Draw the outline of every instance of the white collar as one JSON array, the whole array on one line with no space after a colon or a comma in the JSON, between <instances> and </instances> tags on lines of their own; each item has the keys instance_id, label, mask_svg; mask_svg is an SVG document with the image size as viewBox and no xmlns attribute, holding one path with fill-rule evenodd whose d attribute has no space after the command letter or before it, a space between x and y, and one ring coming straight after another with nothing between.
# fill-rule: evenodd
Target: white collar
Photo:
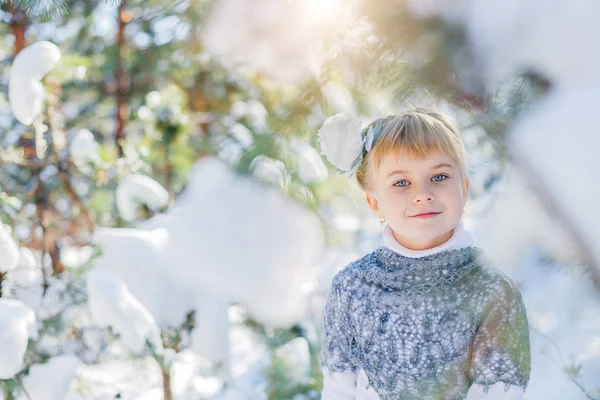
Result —
<instances>
[{"instance_id":1,"label":"white collar","mask_svg":"<svg viewBox=\"0 0 600 400\"><path fill-rule=\"evenodd\" d=\"M384 246L406 257L416 258L438 253L445 250L450 250L473 246L474 240L470 233L463 228L462 218L450 239L438 246L432 248L421 250L414 250L406 248L397 241L394 236L391 227L386 223L383 228L383 238Z\"/></svg>"}]
</instances>

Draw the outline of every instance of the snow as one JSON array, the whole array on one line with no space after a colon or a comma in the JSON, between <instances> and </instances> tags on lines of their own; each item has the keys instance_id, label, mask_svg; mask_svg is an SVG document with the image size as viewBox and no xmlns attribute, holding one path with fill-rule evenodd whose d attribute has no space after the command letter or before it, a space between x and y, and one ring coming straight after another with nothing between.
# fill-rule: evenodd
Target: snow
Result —
<instances>
[{"instance_id":1,"label":"snow","mask_svg":"<svg viewBox=\"0 0 600 400\"><path fill-rule=\"evenodd\" d=\"M310 358L309 345L307 341L304 337L299 337L293 339L276 350L276 356L280 358L285 363L287 375L292 381L298 384L307 382L310 378Z\"/></svg>"},{"instance_id":2,"label":"snow","mask_svg":"<svg viewBox=\"0 0 600 400\"><path fill-rule=\"evenodd\" d=\"M220 399L232 394L231 388L237 388L235 394L243 393L242 397L231 397L236 399L245 398L261 399L266 398L266 381L262 371L268 366L269 354L264 344L264 340L251 329L242 325L236 324L231 327L230 335L231 340L232 375L227 381L227 390L223 393L224 380L211 364L187 350L178 353L171 367L171 386L175 399ZM83 365L78 369L76 378L66 399L71 400L98 400L113 399L119 392L124 399L139 399L158 400L162 399L161 373L155 360L147 357L136 359L115 359L92 365Z\"/></svg>"},{"instance_id":3,"label":"snow","mask_svg":"<svg viewBox=\"0 0 600 400\"><path fill-rule=\"evenodd\" d=\"M285 165L281 160L277 160L263 155L259 155L253 159L250 165L250 168L256 178L257 178L261 181L273 184L280 187L284 186L286 178L286 169Z\"/></svg>"},{"instance_id":4,"label":"snow","mask_svg":"<svg viewBox=\"0 0 600 400\"><path fill-rule=\"evenodd\" d=\"M587 398L582 392L564 373L562 369L573 365L583 365L581 380L587 390L591 391L599 386L600 356L599 340L600 324L600 295L596 287L582 272L577 265L569 264L562 269L554 265L541 261L539 249L531 246L519 268L511 272L512 278L521 283L523 298L527 311L531 332L532 358L532 375L525 399L571 400L583 400Z\"/></svg>"},{"instance_id":5,"label":"snow","mask_svg":"<svg viewBox=\"0 0 600 400\"><path fill-rule=\"evenodd\" d=\"M29 338L37 339L38 335L35 315L32 309L19 300L0 298L0 379L10 379L23 368L24 358L28 343Z\"/></svg>"},{"instance_id":6,"label":"snow","mask_svg":"<svg viewBox=\"0 0 600 400\"><path fill-rule=\"evenodd\" d=\"M77 268L82 266L86 264L91 258L93 256L94 250L92 246L87 245L82 247L74 247L66 246L61 249L60 255L62 264L70 268Z\"/></svg>"},{"instance_id":7,"label":"snow","mask_svg":"<svg viewBox=\"0 0 600 400\"><path fill-rule=\"evenodd\" d=\"M241 145L243 149L248 149L253 143L253 136L251 131L241 123L235 123L230 129L230 133L233 138Z\"/></svg>"},{"instance_id":8,"label":"snow","mask_svg":"<svg viewBox=\"0 0 600 400\"><path fill-rule=\"evenodd\" d=\"M43 282L43 276L39 264L30 248L22 247L19 250L19 260L16 268L8 273L2 283L2 290L5 295L22 301L30 307L37 313L42 304Z\"/></svg>"},{"instance_id":9,"label":"snow","mask_svg":"<svg viewBox=\"0 0 600 400\"><path fill-rule=\"evenodd\" d=\"M578 0L574 1L556 0L531 0L527 1L511 0L471 0L468 20L466 24L471 44L481 62L487 79L489 83L496 83L526 71L535 71L548 79L561 85L582 84L596 78L600 65L600 47L592 45L588 39L600 37L600 26L596 17L600 12L600 3L594 0Z\"/></svg>"},{"instance_id":10,"label":"snow","mask_svg":"<svg viewBox=\"0 0 600 400\"><path fill-rule=\"evenodd\" d=\"M254 317L267 324L285 326L301 320L305 314L308 297L316 280L314 267L321 251L323 236L319 222L312 213L280 193L277 189L263 185L250 178L239 176L223 162L213 157L204 157L195 164L187 187L167 214L144 224L145 229L96 228L92 241L102 248L103 254L97 261L97 266L112 271L126 282L133 294L155 317L160 327L182 321L184 316L196 305L196 293L211 292L231 302L240 302L248 308ZM139 279L140 266L143 266L144 281ZM235 245L235 253L229 249Z\"/></svg>"},{"instance_id":11,"label":"snow","mask_svg":"<svg viewBox=\"0 0 600 400\"><path fill-rule=\"evenodd\" d=\"M89 160L93 160L99 157L98 152L98 144L95 139L93 134L87 129L82 129L77 132L74 136L69 147L70 153L73 158L76 162L84 162Z\"/></svg>"},{"instance_id":12,"label":"snow","mask_svg":"<svg viewBox=\"0 0 600 400\"><path fill-rule=\"evenodd\" d=\"M477 59L477 64L487 82L493 84L499 83L525 72L532 71L560 85L581 84L596 79L600 64L600 47L591 45L586 39L600 37L600 28L596 17L600 11L600 4L593 0L578 0L570 2L563 0L462 0L458 1L442 0L409 0L408 9L418 18L439 18L452 25L463 24L467 32L467 39Z\"/></svg>"},{"instance_id":13,"label":"snow","mask_svg":"<svg viewBox=\"0 0 600 400\"><path fill-rule=\"evenodd\" d=\"M562 213L560 221L576 234L577 239L583 243L592 263L600 267L600 246L597 238L600 237L600 210L596 207L591 206L590 200L600 195L600 187L595 183L596 173L597 150L600 146L600 137L597 131L600 121L596 106L600 100L600 82L582 87L558 88L547 96L537 108L517 122L507 141L507 145L516 158L518 165L522 166L535 177L535 184L543 187L556 207Z\"/></svg>"},{"instance_id":14,"label":"snow","mask_svg":"<svg viewBox=\"0 0 600 400\"><path fill-rule=\"evenodd\" d=\"M131 351L138 354L142 353L146 347L146 340L152 345L154 352L159 353L163 350L159 329L151 315L148 311L131 293L124 282L110 271L103 269L94 269L87 275L87 284L89 297L88 302L93 322L100 327L112 327L115 332L119 334L122 340Z\"/></svg>"},{"instance_id":15,"label":"snow","mask_svg":"<svg viewBox=\"0 0 600 400\"><path fill-rule=\"evenodd\" d=\"M300 179L306 184L321 182L327 179L328 175L328 169L318 152L310 145L297 139L292 139L290 142L290 150L297 156L298 160L297 172Z\"/></svg>"},{"instance_id":16,"label":"snow","mask_svg":"<svg viewBox=\"0 0 600 400\"><path fill-rule=\"evenodd\" d=\"M61 56L61 53L58 47L52 43L47 41L41 41L32 44L22 50L15 58L13 62L10 74L9 89L9 100L11 110L17 120L25 125L31 125L37 117L41 113L46 93L40 81L51 71L58 62Z\"/></svg>"},{"instance_id":17,"label":"snow","mask_svg":"<svg viewBox=\"0 0 600 400\"><path fill-rule=\"evenodd\" d=\"M0 254L2 254L2 259L0 262L0 272L6 272L14 270L17 266L19 259L19 248L15 240L12 238L10 230L5 227L0 221Z\"/></svg>"},{"instance_id":18,"label":"snow","mask_svg":"<svg viewBox=\"0 0 600 400\"><path fill-rule=\"evenodd\" d=\"M251 131L247 127L240 123L235 123L230 127L228 129L228 135L220 138L219 143L219 157L225 160L232 165L236 165L245 151L255 142ZM236 111L239 115L241 117L245 111L239 109L243 108L247 108L247 104L239 101L237 106L238 110Z\"/></svg>"},{"instance_id":19,"label":"snow","mask_svg":"<svg viewBox=\"0 0 600 400\"><path fill-rule=\"evenodd\" d=\"M162 97L159 91L154 90L154 91L149 92L146 96L146 102L148 106L148 107L153 108L157 107L161 104L162 98Z\"/></svg>"},{"instance_id":20,"label":"snow","mask_svg":"<svg viewBox=\"0 0 600 400\"><path fill-rule=\"evenodd\" d=\"M266 129L268 112L265 107L263 103L255 99L251 99L246 103L247 105L246 115L248 118L252 126L256 131L255 133L262 133L262 131Z\"/></svg>"},{"instance_id":21,"label":"snow","mask_svg":"<svg viewBox=\"0 0 600 400\"><path fill-rule=\"evenodd\" d=\"M499 188L487 196L493 197L491 205L478 216L474 233L479 247L483 248L498 268L506 271L516 268L521 264L523 255L532 246L540 246L553 258L567 264L577 257L578 249L560 221L556 219L551 210L534 192L520 171L511 166L503 177L503 181L498 184Z\"/></svg>"},{"instance_id":22,"label":"snow","mask_svg":"<svg viewBox=\"0 0 600 400\"><path fill-rule=\"evenodd\" d=\"M286 326L303 319L306 309L307 297L314 284L314 265L322 250L323 236L319 222L312 213L285 196L275 188L262 185L247 177L238 176L224 162L213 157L205 157L196 162L191 173L188 186L169 213L172 217L167 226L169 241L166 251L173 273L180 281L191 282L199 288L216 291L233 302L240 302L260 321L268 325Z\"/></svg>"},{"instance_id":23,"label":"snow","mask_svg":"<svg viewBox=\"0 0 600 400\"><path fill-rule=\"evenodd\" d=\"M195 310L197 324L190 336L190 351L221 365L220 376L225 379L240 374L240 366L233 363L235 337L231 336L228 308L231 303L239 303L257 320L271 327L286 327L303 320L311 309L311 299L317 286L316 262L321 255L323 236L319 221L312 213L285 196L277 189L236 174L226 163L214 157L203 157L194 165L186 188L166 214L159 214L135 228L95 228L92 241L101 248L102 253L94 262L95 269L88 276L89 303L95 323L101 326L111 325L134 352L139 352L146 337L155 335L159 328L180 326L189 311Z\"/></svg>"},{"instance_id":24,"label":"snow","mask_svg":"<svg viewBox=\"0 0 600 400\"><path fill-rule=\"evenodd\" d=\"M191 341L190 350L198 355L216 362L220 362L225 364L225 370L229 370L229 316L228 311L229 303L223 299L214 294L208 293L200 293L195 311L195 320L196 324L191 333Z\"/></svg>"},{"instance_id":25,"label":"snow","mask_svg":"<svg viewBox=\"0 0 600 400\"><path fill-rule=\"evenodd\" d=\"M167 230L161 227L169 221L170 217L159 214L141 225L145 229L96 228L93 234L92 242L101 248L102 255L94 261L93 266L111 271L126 283L129 290L151 314L159 327L179 326L184 322L186 314L193 309L196 303L196 293L191 289L189 281L175 279L171 271L176 266L165 256L165 251L169 238L169 234ZM198 267L196 263L191 263L180 268L193 268ZM141 273L144 279L139 279Z\"/></svg>"},{"instance_id":26,"label":"snow","mask_svg":"<svg viewBox=\"0 0 600 400\"><path fill-rule=\"evenodd\" d=\"M69 392L65 399L72 400L99 400L114 399L119 393L123 399L148 399L157 400L162 399L162 386L159 367L153 358L146 357L132 360L116 359L90 365L83 365L78 369L76 377L72 384Z\"/></svg>"},{"instance_id":27,"label":"snow","mask_svg":"<svg viewBox=\"0 0 600 400\"><path fill-rule=\"evenodd\" d=\"M27 376L23 377L23 386L28 395L22 394L19 400L64 400L77 370L82 363L76 356L68 354L54 357L50 359L44 364L36 364L32 366Z\"/></svg>"},{"instance_id":28,"label":"snow","mask_svg":"<svg viewBox=\"0 0 600 400\"><path fill-rule=\"evenodd\" d=\"M169 201L169 195L166 189L153 179L147 176L139 174L132 174L123 179L116 188L116 201L117 207L122 218L127 221L132 221L136 219L137 215L137 210L140 205L146 205L151 211L157 211L167 205Z\"/></svg>"}]
</instances>

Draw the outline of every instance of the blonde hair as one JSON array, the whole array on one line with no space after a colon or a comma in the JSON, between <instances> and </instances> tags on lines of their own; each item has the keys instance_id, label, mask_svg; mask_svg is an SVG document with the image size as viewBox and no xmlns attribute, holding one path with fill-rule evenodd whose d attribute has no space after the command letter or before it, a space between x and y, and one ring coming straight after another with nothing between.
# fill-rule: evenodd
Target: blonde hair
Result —
<instances>
[{"instance_id":1,"label":"blonde hair","mask_svg":"<svg viewBox=\"0 0 600 400\"><path fill-rule=\"evenodd\" d=\"M397 115L390 116L374 121L365 128L364 133L371 126L375 127L379 122L380 128L376 136L372 148L363 158L361 163L357 170L356 175L358 183L363 190L369 189L369 172L378 167L383 159L388 153L400 150L419 158L424 158L431 152L437 150L442 151L450 156L457 165L463 178L467 177L468 172L465 149L458 128L448 116L440 112L420 108L416 108Z\"/></svg>"}]
</instances>

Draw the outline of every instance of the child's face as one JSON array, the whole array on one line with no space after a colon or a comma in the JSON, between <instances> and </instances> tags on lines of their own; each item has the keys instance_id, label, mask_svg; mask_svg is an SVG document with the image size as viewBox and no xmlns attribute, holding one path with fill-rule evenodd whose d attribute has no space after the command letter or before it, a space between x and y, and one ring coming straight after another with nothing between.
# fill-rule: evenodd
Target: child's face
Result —
<instances>
[{"instance_id":1,"label":"child's face","mask_svg":"<svg viewBox=\"0 0 600 400\"><path fill-rule=\"evenodd\" d=\"M456 163L449 155L440 151L434 151L422 159L414 157L403 151L386 154L379 166L372 169L370 178L371 188L366 194L368 204L377 217L384 216L393 231L397 242L410 249L421 250L437 246L447 241L460 221L467 198L469 182L467 178L462 178ZM423 213L435 213L433 214L418 216Z\"/></svg>"}]
</instances>

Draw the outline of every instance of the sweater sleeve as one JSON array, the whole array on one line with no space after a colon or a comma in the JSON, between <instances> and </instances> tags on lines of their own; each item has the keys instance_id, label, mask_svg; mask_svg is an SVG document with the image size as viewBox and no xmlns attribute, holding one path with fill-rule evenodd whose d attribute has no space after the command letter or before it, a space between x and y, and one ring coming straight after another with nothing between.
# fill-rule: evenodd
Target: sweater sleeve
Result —
<instances>
[{"instance_id":1,"label":"sweater sleeve","mask_svg":"<svg viewBox=\"0 0 600 400\"><path fill-rule=\"evenodd\" d=\"M481 385L475 384L471 386L467 394L466 400L523 400L525 391L523 387L517 386L510 386L507 388L505 383L501 382L490 385L486 394L485 387Z\"/></svg>"},{"instance_id":2,"label":"sweater sleeve","mask_svg":"<svg viewBox=\"0 0 600 400\"><path fill-rule=\"evenodd\" d=\"M513 385L524 391L528 384L530 375L531 361L529 330L525 307L523 303L521 294L516 284L506 276L502 276L496 284L488 297L489 302L482 321L478 327L472 344L469 374L472 384L481 386L483 393L493 399L514 399L508 395ZM493 397L490 390L494 385L494 393L505 394L505 397ZM488 400L488 397L481 398Z\"/></svg>"},{"instance_id":3,"label":"sweater sleeve","mask_svg":"<svg viewBox=\"0 0 600 400\"><path fill-rule=\"evenodd\" d=\"M339 400L354 399L357 373L357 368L351 361L351 353L354 343L350 321L347 297L342 287L340 274L334 277L325 307L325 312L323 322L323 341L321 351L321 367L324 375L322 400Z\"/></svg>"}]
</instances>

